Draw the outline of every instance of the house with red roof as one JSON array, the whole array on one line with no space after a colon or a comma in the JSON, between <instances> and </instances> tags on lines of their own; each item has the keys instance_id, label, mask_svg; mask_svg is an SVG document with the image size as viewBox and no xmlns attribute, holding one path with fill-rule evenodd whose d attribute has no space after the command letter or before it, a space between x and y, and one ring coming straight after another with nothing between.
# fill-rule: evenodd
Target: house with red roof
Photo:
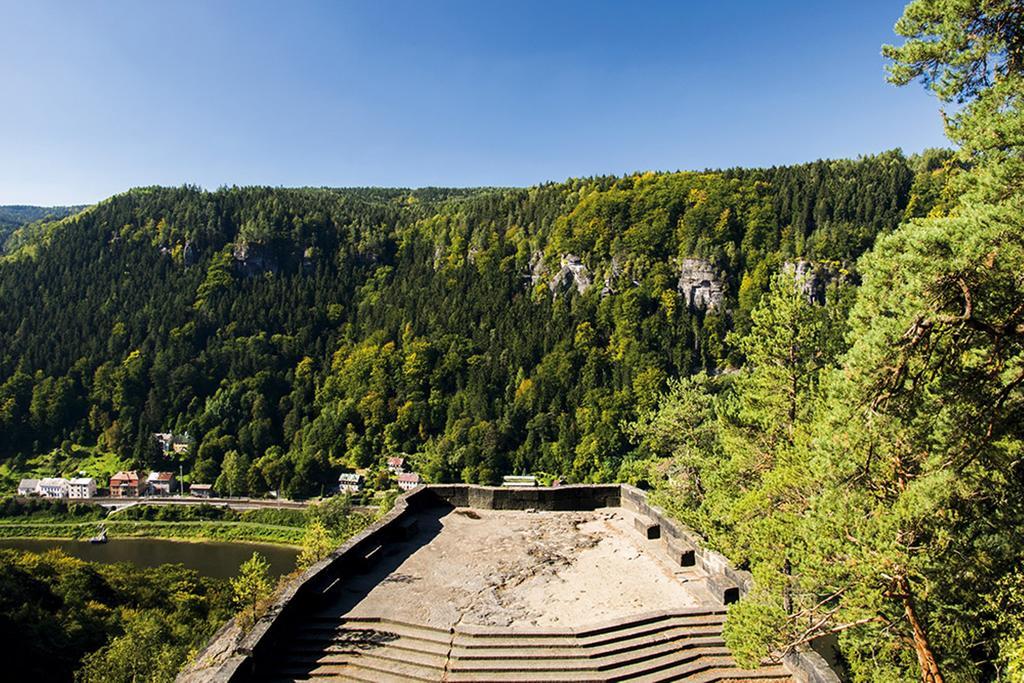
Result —
<instances>
[{"instance_id":1,"label":"house with red roof","mask_svg":"<svg viewBox=\"0 0 1024 683\"><path fill-rule=\"evenodd\" d=\"M141 495L145 487L145 482L138 472L134 471L120 471L111 477L109 488L111 497L136 497Z\"/></svg>"},{"instance_id":2,"label":"house with red roof","mask_svg":"<svg viewBox=\"0 0 1024 683\"><path fill-rule=\"evenodd\" d=\"M421 478L419 474L414 472L410 473L405 473L403 472L397 476L399 488L406 492L422 484Z\"/></svg>"}]
</instances>

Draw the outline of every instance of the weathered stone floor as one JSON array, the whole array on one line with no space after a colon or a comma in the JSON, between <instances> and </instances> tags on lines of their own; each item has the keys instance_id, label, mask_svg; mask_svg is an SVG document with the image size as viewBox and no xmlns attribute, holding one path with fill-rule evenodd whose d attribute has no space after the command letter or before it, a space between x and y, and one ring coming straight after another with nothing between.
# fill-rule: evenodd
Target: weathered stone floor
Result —
<instances>
[{"instance_id":1,"label":"weathered stone floor","mask_svg":"<svg viewBox=\"0 0 1024 683\"><path fill-rule=\"evenodd\" d=\"M449 629L457 623L504 627L559 626L572 627L649 611L715 604L694 569L670 568L667 562L644 549L644 541L633 531L630 513L618 508L591 512L530 512L457 509L436 520L424 517L419 534L406 543L385 549L385 553L403 560L396 566L382 558L381 566L346 583L341 600L324 610L336 609L338 616L378 616Z\"/></svg>"}]
</instances>

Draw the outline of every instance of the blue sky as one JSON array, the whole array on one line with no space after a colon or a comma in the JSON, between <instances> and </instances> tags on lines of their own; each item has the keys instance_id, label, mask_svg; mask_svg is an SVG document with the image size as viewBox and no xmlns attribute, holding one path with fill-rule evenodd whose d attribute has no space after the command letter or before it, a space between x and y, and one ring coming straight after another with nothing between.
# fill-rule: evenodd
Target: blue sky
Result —
<instances>
[{"instance_id":1,"label":"blue sky","mask_svg":"<svg viewBox=\"0 0 1024 683\"><path fill-rule=\"evenodd\" d=\"M898 89L885 83L880 45L897 39L891 31L903 1L805 2L726 1L710 3L544 2L241 2L176 0L172 2L65 2L0 0L0 203L89 203L137 185L194 183L211 188L226 184L342 186L521 185L595 174L781 164L831 157L851 157L901 146L908 153L945 143L936 101L917 85Z\"/></svg>"}]
</instances>

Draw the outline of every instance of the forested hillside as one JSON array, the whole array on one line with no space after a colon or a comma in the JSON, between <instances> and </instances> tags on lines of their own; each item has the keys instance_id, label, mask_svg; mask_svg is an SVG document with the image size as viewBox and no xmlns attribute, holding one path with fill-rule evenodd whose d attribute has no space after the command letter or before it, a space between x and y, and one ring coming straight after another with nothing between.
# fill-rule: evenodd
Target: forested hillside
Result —
<instances>
[{"instance_id":1,"label":"forested hillside","mask_svg":"<svg viewBox=\"0 0 1024 683\"><path fill-rule=\"evenodd\" d=\"M171 682L182 662L231 615L231 592L225 581L210 579L180 565L168 565L147 569L125 563L109 564L87 563L56 551L45 554L27 553L0 549L0 629L7 652L19 654L8 663L6 676L11 680L30 680L100 682L141 680Z\"/></svg>"},{"instance_id":2,"label":"forested hillside","mask_svg":"<svg viewBox=\"0 0 1024 683\"><path fill-rule=\"evenodd\" d=\"M216 481L228 457L232 492L257 494L281 486L292 496L318 492L342 466L371 466L396 451L413 454L414 465L433 481L493 482L503 473L541 471L573 480L613 479L632 448L622 425L654 401L669 377L724 370L740 362L742 351L726 334L748 328L750 311L784 262L808 258L823 278L850 281L853 260L908 216L926 214L940 199L948 154L939 151L914 159L892 152L855 161L822 161L795 167L591 178L524 189L425 190L230 188L208 193L192 187L137 189L108 199L76 216L41 226L0 262L0 452L16 472L25 459L64 445L51 459L58 471L70 444L95 444L141 466L173 466L153 446L152 431L188 431L198 443L184 466L194 481Z\"/></svg>"},{"instance_id":3,"label":"forested hillside","mask_svg":"<svg viewBox=\"0 0 1024 683\"><path fill-rule=\"evenodd\" d=\"M84 206L74 206L44 207L24 205L0 206L0 253L3 252L6 240L14 231L23 226L40 221L58 219L80 211Z\"/></svg>"}]
</instances>

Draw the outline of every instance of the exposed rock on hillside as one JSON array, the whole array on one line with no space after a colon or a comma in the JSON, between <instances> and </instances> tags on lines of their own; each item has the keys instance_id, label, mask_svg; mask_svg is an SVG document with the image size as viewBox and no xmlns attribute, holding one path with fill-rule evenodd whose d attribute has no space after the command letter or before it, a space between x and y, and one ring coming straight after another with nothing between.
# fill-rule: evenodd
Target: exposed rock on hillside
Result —
<instances>
[{"instance_id":1,"label":"exposed rock on hillside","mask_svg":"<svg viewBox=\"0 0 1024 683\"><path fill-rule=\"evenodd\" d=\"M603 285L601 291L601 297L603 298L617 292L614 286L615 281L621 274L621 264L617 256L613 256L603 279Z\"/></svg>"},{"instance_id":2,"label":"exposed rock on hillside","mask_svg":"<svg viewBox=\"0 0 1024 683\"><path fill-rule=\"evenodd\" d=\"M277 273L280 267L277 256L269 246L258 243L252 243L245 241L241 241L234 244L233 255L236 268L240 274L248 277L266 272Z\"/></svg>"},{"instance_id":3,"label":"exposed rock on hillside","mask_svg":"<svg viewBox=\"0 0 1024 683\"><path fill-rule=\"evenodd\" d=\"M825 304L827 287L842 277L839 269L833 265L801 259L793 261L788 261L783 264L783 272L791 274L803 293L811 303Z\"/></svg>"},{"instance_id":4,"label":"exposed rock on hillside","mask_svg":"<svg viewBox=\"0 0 1024 683\"><path fill-rule=\"evenodd\" d=\"M709 260L698 258L686 258L680 262L680 274L677 288L684 298L688 307L692 310L710 311L722 309L725 299L725 284L723 279Z\"/></svg>"},{"instance_id":5,"label":"exposed rock on hillside","mask_svg":"<svg viewBox=\"0 0 1024 683\"><path fill-rule=\"evenodd\" d=\"M311 272L315 271L317 260L319 256L319 252L317 248L313 246L309 246L304 250L301 263L303 272L311 273Z\"/></svg>"},{"instance_id":6,"label":"exposed rock on hillside","mask_svg":"<svg viewBox=\"0 0 1024 683\"><path fill-rule=\"evenodd\" d=\"M543 258L543 252L539 251L532 252L529 263L529 272L525 277L529 282L531 287L535 286L546 278L548 271Z\"/></svg>"},{"instance_id":7,"label":"exposed rock on hillside","mask_svg":"<svg viewBox=\"0 0 1024 683\"><path fill-rule=\"evenodd\" d=\"M572 254L566 254L561 257L561 268L550 281L549 286L553 294L556 294L567 291L570 286L574 286L579 294L585 293L592 285L592 277L589 270L579 257Z\"/></svg>"}]
</instances>

